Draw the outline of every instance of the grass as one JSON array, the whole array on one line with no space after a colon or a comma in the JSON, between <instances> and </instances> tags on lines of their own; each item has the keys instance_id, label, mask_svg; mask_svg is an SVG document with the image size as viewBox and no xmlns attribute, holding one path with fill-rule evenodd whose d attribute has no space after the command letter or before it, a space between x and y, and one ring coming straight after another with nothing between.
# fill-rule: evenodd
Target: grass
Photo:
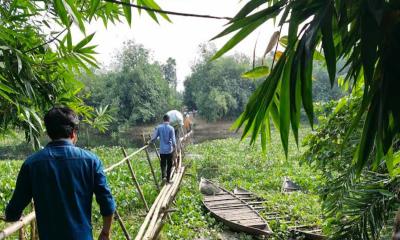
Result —
<instances>
[{"instance_id":1,"label":"grass","mask_svg":"<svg viewBox=\"0 0 400 240\"><path fill-rule=\"evenodd\" d=\"M172 215L173 223L169 223L164 227L163 236L167 239L221 239L226 229L220 224L216 222L203 210L201 202L201 195L198 190L198 181L202 176L213 180L230 190L238 186L243 187L257 194L268 201L264 204L267 212L278 212L289 217L283 221L269 221L271 227L275 233L272 239L288 239L287 232L287 227L297 225L322 225L321 214L321 205L317 194L319 182L318 174L306 165L301 165L299 159L302 149L298 149L294 143L290 143L290 156L286 159L280 144L279 135L275 132L272 137L272 141L269 145L267 155L263 155L260 146L249 146L248 141L240 142L236 139L215 140L201 144L189 146L186 160L191 166L188 171L188 176L184 179L182 187L176 201L178 212ZM283 176L287 176L307 190L307 193L298 192L290 194L281 193ZM252 237L244 234L231 234L228 239L252 239ZM310 130L302 129L302 136Z\"/></svg>"},{"instance_id":2,"label":"grass","mask_svg":"<svg viewBox=\"0 0 400 240\"><path fill-rule=\"evenodd\" d=\"M224 239L251 239L253 237L243 234L228 233L223 225L217 222L204 211L201 202L201 196L198 190L198 181L200 177L213 179L228 189L232 189L236 186L241 186L256 193L267 200L265 204L266 210L270 212L279 212L283 215L288 215L287 222L277 221L269 221L270 225L275 233L274 239L287 239L287 226L309 224L321 225L321 209L319 200L316 194L319 180L316 173L311 170L308 166L300 164L298 158L303 149L298 150L295 144L290 144L290 156L286 160L281 146L278 133L273 133L272 142L268 147L268 155L263 155L259 146L249 146L247 141L241 142L233 138L222 140L216 140L189 146L185 162L189 166L181 188L176 200L176 206L177 212L171 214L172 222L167 222L161 234L161 239L220 239L227 234L231 234ZM122 165L107 175L112 191L117 203L119 212L126 224L128 231L134 236L144 218L144 207L133 185L127 166ZM0 161L0 169L2 173L0 177L0 212L4 212L4 208L11 196L17 174L22 161ZM132 161L133 165L142 187L149 205L154 201L157 193L144 153L136 156ZM123 155L120 148L114 147L97 147L92 149L103 161L104 166L108 166L122 159ZM283 176L287 176L309 191L306 193L281 194L280 189ZM94 203L93 217L95 237L100 232L101 220L97 204ZM116 222L113 228L113 239L124 239L122 231ZM158 175L159 165L154 155L153 164ZM302 130L303 135L310 130L306 129ZM0 223L0 228L4 227L4 223ZM127 151L132 152L134 148Z\"/></svg>"}]
</instances>

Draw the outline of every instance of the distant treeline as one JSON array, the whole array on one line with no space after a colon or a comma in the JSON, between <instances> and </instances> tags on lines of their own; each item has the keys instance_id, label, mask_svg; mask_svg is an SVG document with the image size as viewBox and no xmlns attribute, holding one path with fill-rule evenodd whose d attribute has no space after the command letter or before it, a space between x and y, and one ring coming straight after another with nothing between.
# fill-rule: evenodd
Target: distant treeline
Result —
<instances>
[{"instance_id":1,"label":"distant treeline","mask_svg":"<svg viewBox=\"0 0 400 240\"><path fill-rule=\"evenodd\" d=\"M215 46L208 44L204 44L199 47L199 52L191 68L192 72L184 81L184 93L178 93L177 88L176 63L174 59L170 57L164 64L151 59L151 52L142 45L129 40L116 55L109 71L97 70L94 74L85 76L82 80L85 84L85 100L88 105L96 107L109 105L109 114L115 119L109 128L113 131L126 127L146 123L152 123L159 120L163 113L171 109L181 109L185 107L189 110L197 110L201 116L207 120L212 121L223 119L235 119L243 111L250 96L263 79L252 80L243 78L241 74L252 69L252 60L244 54L237 54L220 58L214 61L209 61L216 50ZM321 63L315 61L314 68L313 96L318 101L325 102L338 99L344 94L336 85L332 89L329 83L328 76ZM266 59L266 64L271 65L271 59ZM260 65L260 60L256 60L256 64Z\"/></svg>"},{"instance_id":2,"label":"distant treeline","mask_svg":"<svg viewBox=\"0 0 400 240\"><path fill-rule=\"evenodd\" d=\"M192 73L187 78L184 83L185 87L184 96L184 104L191 109L197 109L201 116L211 121L222 119L233 119L239 116L243 111L250 96L259 84L264 78L252 80L241 77L243 73L252 69L253 64L251 59L244 55L237 54L232 56L221 57L214 61L210 61L211 57L215 54L216 48L212 45L201 45L198 59L192 67ZM339 99L343 94L342 90L336 85L331 87L327 73L321 61L315 61L313 73L314 78L313 85L313 98L318 102L326 102ZM271 57L265 60L265 65L271 66ZM257 59L255 65L261 65L261 59Z\"/></svg>"}]
</instances>

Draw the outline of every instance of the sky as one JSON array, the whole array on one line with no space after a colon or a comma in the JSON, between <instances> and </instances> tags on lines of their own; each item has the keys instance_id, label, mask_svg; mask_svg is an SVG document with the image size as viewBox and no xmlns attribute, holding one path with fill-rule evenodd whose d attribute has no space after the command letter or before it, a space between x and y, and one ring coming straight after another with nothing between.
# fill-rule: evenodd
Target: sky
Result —
<instances>
[{"instance_id":1,"label":"sky","mask_svg":"<svg viewBox=\"0 0 400 240\"><path fill-rule=\"evenodd\" d=\"M158 24L154 21L144 12L139 16L138 12L134 9L132 24L130 28L126 21L109 26L105 28L102 22L95 22L86 27L87 33L97 32L91 43L99 46L95 49L99 53L97 56L98 61L105 66L111 63L115 54L122 46L124 41L131 40L144 45L144 47L151 50L153 59L164 63L168 57L176 58L177 66L178 89L182 91L184 78L190 74L190 68L194 61L198 52L198 48L199 44L207 42L214 36L223 30L227 20L222 20L186 17L169 15L172 24L160 18L160 23ZM229 17L233 17L240 9L246 1L232 0L158 0L157 2L164 10ZM258 39L257 50L257 56L261 57L273 32L277 30L272 24L265 24L254 32L241 43L228 53L240 52L251 56L253 51L256 40ZM229 39L225 37L212 42L219 48Z\"/></svg>"}]
</instances>

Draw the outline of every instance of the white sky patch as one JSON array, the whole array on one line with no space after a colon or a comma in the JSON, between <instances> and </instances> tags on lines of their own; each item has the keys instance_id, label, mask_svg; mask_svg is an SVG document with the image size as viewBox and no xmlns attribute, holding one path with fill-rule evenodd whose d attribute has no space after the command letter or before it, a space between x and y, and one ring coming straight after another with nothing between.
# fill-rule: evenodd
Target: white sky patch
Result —
<instances>
[{"instance_id":1,"label":"white sky patch","mask_svg":"<svg viewBox=\"0 0 400 240\"><path fill-rule=\"evenodd\" d=\"M159 17L160 24L158 24L149 17L146 12L142 11L140 17L136 9L132 9L133 18L131 27L124 21L114 25L110 23L106 29L101 21L95 22L86 27L87 34L96 33L92 43L99 46L95 49L98 53L97 58L99 62L106 66L111 63L116 52L121 48L124 41L132 39L137 43L140 43L152 51L153 60L165 62L168 57L176 58L177 65L178 89L182 91L184 78L189 75L191 71L190 68L198 53L198 48L199 44L207 42L213 37L223 30L227 20L208 19L168 15L172 21L172 24ZM239 2L235 0L159 0L158 2L163 9L172 11L212 15L224 17L233 17L245 3L245 1ZM273 32L277 30L271 22L260 27L228 53L241 52L251 57L257 36L259 38L257 48L257 57L261 57ZM213 41L219 49L229 38L229 37L224 38ZM79 34L79 30L74 29L74 39L77 40L83 36Z\"/></svg>"}]
</instances>

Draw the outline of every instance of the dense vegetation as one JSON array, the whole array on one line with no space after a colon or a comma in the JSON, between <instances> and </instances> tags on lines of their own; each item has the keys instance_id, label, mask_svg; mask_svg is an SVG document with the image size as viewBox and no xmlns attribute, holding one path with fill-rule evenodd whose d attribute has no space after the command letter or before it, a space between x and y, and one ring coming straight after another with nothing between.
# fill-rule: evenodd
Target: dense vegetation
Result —
<instances>
[{"instance_id":1,"label":"dense vegetation","mask_svg":"<svg viewBox=\"0 0 400 240\"><path fill-rule=\"evenodd\" d=\"M161 119L163 113L171 109L180 108L181 104L179 94L176 90L176 67L175 60L170 57L164 65L152 60L150 51L140 44L136 44L132 41L127 41L116 56L111 69L107 71L96 71L95 74L88 75L82 80L85 84L85 100L86 104L97 108L107 106L109 106L109 113L114 119L110 129L124 128L122 126L131 126L151 122Z\"/></svg>"},{"instance_id":2,"label":"dense vegetation","mask_svg":"<svg viewBox=\"0 0 400 240\"><path fill-rule=\"evenodd\" d=\"M320 195L323 202L323 209L327 225L327 232L335 239L388 239L391 235L395 212L400 205L397 197L399 183L399 179L395 177L395 166L385 164L385 160L381 160L377 165L371 164L357 176L357 166L353 165L353 158L362 134L362 126L365 119L363 118L346 140L346 134L351 125L351 121L361 103L361 96L354 94L340 100L330 116L320 118L320 124L317 130L306 138L305 142L307 146L303 159L314 168L322 172L321 176L324 180L321 185ZM370 164L375 160L371 158L367 160ZM393 149L398 152L398 145Z\"/></svg>"},{"instance_id":3,"label":"dense vegetation","mask_svg":"<svg viewBox=\"0 0 400 240\"><path fill-rule=\"evenodd\" d=\"M268 124L271 116L274 120L276 127L280 129L282 144L287 154L290 127L297 142L301 107L306 111L311 127L314 122L312 87L313 61L320 56L324 56L331 86L336 82L337 70L337 62L341 59L345 60L348 71L343 81L354 86L359 84L363 86L362 104L357 107L358 114L351 119L353 123L348 132L352 131L366 114L358 149L355 153L357 173L370 166L370 155L375 154L373 164L377 166L386 155L386 161L392 161L390 156L394 142L400 132L400 107L397 105L400 73L397 57L400 53L400 6L397 0L374 0L370 1L358 0L350 2L345 0L275 1L265 1L251 0L237 13L222 32L214 38L218 38L236 32L212 58L218 58L231 49L264 23L272 19L280 30L274 33L270 43L273 47L280 42L285 44L284 52L275 55L271 72L253 94L243 114L237 123L237 127L245 126L243 135L253 134L252 143L260 133L263 139L269 130ZM281 30L288 26L287 35Z\"/></svg>"},{"instance_id":4,"label":"dense vegetation","mask_svg":"<svg viewBox=\"0 0 400 240\"><path fill-rule=\"evenodd\" d=\"M95 33L86 33L86 28L89 23L97 19L102 19L106 27L109 22L119 21L123 16L130 25L132 14L131 8L105 1L91 0L92 1L70 0L66 1L60 0L51 1L45 0L35 1L17 0L2 1L0 5L0 115L1 124L0 134L18 127L25 131L27 140L31 140L38 147L38 138L44 129L41 120L44 113L52 106L59 104L67 105L83 115L88 121L94 121L96 114L93 108L86 106L78 95L83 86L75 77L86 71L90 72L89 67L97 67L97 62L94 56L96 47L90 44ZM147 0L136 3L141 6L150 6L154 9L160 9L157 3L152 0ZM76 25L85 36L81 39L77 39L72 34L72 24ZM157 22L159 16L148 10L149 15ZM161 17L169 21L169 17L161 13Z\"/></svg>"},{"instance_id":5,"label":"dense vegetation","mask_svg":"<svg viewBox=\"0 0 400 240\"><path fill-rule=\"evenodd\" d=\"M189 167L176 201L176 207L178 211L172 214L172 222L168 222L162 233L162 239L193 239L197 237L206 237L212 239L217 239L219 234L224 234L225 228L208 215L202 208L200 194L198 190L198 178L203 177L214 179L229 189L233 189L236 185L244 187L255 192L267 200L265 206L268 212L279 211L282 215L288 215L286 219L270 221L270 225L276 233L276 237L285 238L288 226L304 224L322 224L320 216L321 212L319 200L316 194L319 181L314 172L305 165L301 166L298 161L299 155L295 154L286 161L277 137L270 147L271 150L267 156L263 156L259 147L249 147L247 142L241 142L237 139L216 140L197 145L191 145L187 150L187 156L186 163ZM145 213L144 207L132 184L127 166L123 165L107 175L108 179L117 202L119 211L125 221L129 232L133 235L137 232ZM2 212L11 195L17 174L22 161L0 161L0 168L3 173L0 177L0 212ZM142 185L147 200L150 204L155 198L157 192L147 163L144 154L140 154L132 160L139 180ZM105 167L122 159L121 149L116 147L107 148L103 147L97 147L92 150L102 158ZM307 190L307 193L282 194L280 188L284 176L289 176ZM94 208L95 236L99 232L101 225L97 207ZM119 226L115 223L113 230L113 239L123 239L123 235ZM240 239L251 239L248 235L230 233ZM154 155L152 155L157 172L159 166ZM295 151L295 145L291 143L291 149ZM128 149L130 153L134 149Z\"/></svg>"},{"instance_id":6,"label":"dense vegetation","mask_svg":"<svg viewBox=\"0 0 400 240\"><path fill-rule=\"evenodd\" d=\"M289 138L291 128L295 141L299 142L299 126L303 108L312 126L315 119L313 102L335 99L341 95L340 91L334 92L331 98L314 94L339 80L352 88L353 96L324 106L323 113L329 115L331 104L337 104L336 110L325 120L321 117L321 124L317 131L307 142L309 149L304 157L321 175L323 210L327 218L327 232L337 238L377 239L389 232L394 211L398 207L399 169L398 135L400 130L400 109L398 101L400 70L397 59L400 54L400 6L397 0L347 0L271 1L249 0L216 38L234 33L231 39L217 52L204 52L193 67L193 73L188 78L184 100L189 107L198 109L209 120L234 117L244 110L235 127L244 126L243 136L252 135L251 144L261 135L262 148L272 151L267 144L267 139L277 140L270 136L270 119L279 130L284 151L291 162ZM0 134L6 133L17 128L24 130L26 138L38 146L38 138L43 129L41 119L46 109L59 104L68 105L85 117L84 122L103 130L114 119L113 130L120 130L119 126L130 125L152 121L168 107L181 107L180 98L176 91L175 63L172 58L163 64L152 61L147 50L142 46L128 43L118 56L119 62L111 72L96 72L93 79L90 73L97 63L94 57L95 47L90 44L94 34L87 34L85 25L99 18L107 25L124 17L129 25L132 18L131 2L152 8L146 12L156 21L161 17L168 21L168 16L162 13L158 15L153 11L161 8L153 0L116 2L92 0L88 1L76 0L34 1L12 0L0 5ZM273 59L251 66L248 60L239 56L221 58L213 63L208 60L220 57L269 19L280 29L273 36L266 52L270 52L279 43L285 50L273 52ZM2 175L0 196L3 201L9 198L12 182L20 162L4 162L4 172L10 174L6 180ZM265 70L260 81L242 80L241 71L254 76L261 69ZM313 61L322 59L326 62L327 75L319 76L318 69L323 69ZM86 36L81 39L72 37L72 23ZM346 69L345 78L337 78L343 65ZM260 164L256 174L268 173ZM126 175L113 176L124 184ZM172 234L196 234L190 230L184 233L172 230ZM77 78L87 83L85 93L81 92L84 86ZM324 87L318 87L319 79L325 79ZM228 178L221 174L221 182L226 184ZM232 175L243 172L236 168ZM107 149L107 154L117 151ZM346 64L337 64L342 59ZM80 77L85 72L89 77ZM287 35L281 30L287 28ZM271 167L282 165L275 163Z\"/></svg>"}]
</instances>

